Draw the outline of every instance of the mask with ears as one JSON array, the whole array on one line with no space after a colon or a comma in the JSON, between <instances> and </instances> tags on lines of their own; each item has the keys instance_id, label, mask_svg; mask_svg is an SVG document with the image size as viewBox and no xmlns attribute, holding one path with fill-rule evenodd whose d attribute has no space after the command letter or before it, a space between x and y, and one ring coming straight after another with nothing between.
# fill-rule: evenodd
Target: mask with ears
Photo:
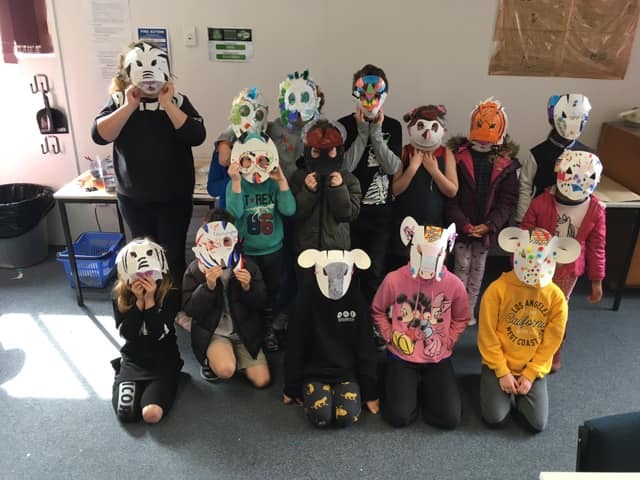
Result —
<instances>
[{"instance_id":1,"label":"mask with ears","mask_svg":"<svg viewBox=\"0 0 640 480\"><path fill-rule=\"evenodd\" d=\"M354 266L362 270L368 269L371 265L371 261L368 255L362 249L355 249L350 251L334 250L328 250L320 251L313 249L307 249L298 256L298 264L303 268L308 268L315 267L315 273L317 284L324 296L333 300L337 300L343 297L347 293L352 277Z\"/></svg>"},{"instance_id":2,"label":"mask with ears","mask_svg":"<svg viewBox=\"0 0 640 480\"><path fill-rule=\"evenodd\" d=\"M410 255L410 267L413 278L420 277L427 280L435 277L437 281L440 281L447 251L452 251L456 236L456 227L453 222L445 229L441 227L426 225L428 226L418 225L413 217L408 216L403 221L400 228L400 237L405 246L411 244Z\"/></svg>"}]
</instances>

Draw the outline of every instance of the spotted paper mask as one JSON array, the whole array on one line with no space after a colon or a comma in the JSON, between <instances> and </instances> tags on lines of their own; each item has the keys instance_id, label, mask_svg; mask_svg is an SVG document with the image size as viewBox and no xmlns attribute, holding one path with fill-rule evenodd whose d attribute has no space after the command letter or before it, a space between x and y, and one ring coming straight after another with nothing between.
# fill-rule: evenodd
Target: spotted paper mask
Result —
<instances>
[{"instance_id":1,"label":"spotted paper mask","mask_svg":"<svg viewBox=\"0 0 640 480\"><path fill-rule=\"evenodd\" d=\"M240 163L240 173L246 181L257 184L262 183L271 177L268 175L279 165L279 159L277 149L272 140L266 136L250 133L245 139L236 141L232 149L231 156L231 163Z\"/></svg>"},{"instance_id":2,"label":"spotted paper mask","mask_svg":"<svg viewBox=\"0 0 640 480\"><path fill-rule=\"evenodd\" d=\"M420 277L428 280L434 278L439 282L442 277L442 272L447 251L451 252L455 243L456 229L454 222L446 229L435 226L419 226L413 217L408 216L403 221L400 228L400 237L405 246L411 244L410 253L410 270L413 278Z\"/></svg>"},{"instance_id":3,"label":"spotted paper mask","mask_svg":"<svg viewBox=\"0 0 640 480\"><path fill-rule=\"evenodd\" d=\"M481 143L496 145L501 145L507 130L507 116L499 101L495 100L491 97L475 107L471 114L471 123L469 140Z\"/></svg>"},{"instance_id":4,"label":"spotted paper mask","mask_svg":"<svg viewBox=\"0 0 640 480\"><path fill-rule=\"evenodd\" d=\"M429 105L416 108L403 117L408 123L407 128L411 144L417 149L430 152L434 151L441 145L446 129L445 130L446 123L444 117L446 113L446 108L442 105Z\"/></svg>"},{"instance_id":5,"label":"spotted paper mask","mask_svg":"<svg viewBox=\"0 0 640 480\"><path fill-rule=\"evenodd\" d=\"M549 120L554 126L560 136L569 140L576 140L581 134L584 129L589 117L589 113L591 109L591 105L588 98L581 94L565 94L559 96L557 95L551 96L548 102L548 116Z\"/></svg>"},{"instance_id":6,"label":"spotted paper mask","mask_svg":"<svg viewBox=\"0 0 640 480\"><path fill-rule=\"evenodd\" d=\"M527 285L544 288L552 281L557 263L563 264L570 263L576 260L580 253L580 245L575 239L567 237L556 237L542 228L537 228L530 232L516 227L509 227L502 230L499 235L498 242L501 248L508 252L514 253L513 259L514 271L520 281Z\"/></svg>"},{"instance_id":7,"label":"spotted paper mask","mask_svg":"<svg viewBox=\"0 0 640 480\"><path fill-rule=\"evenodd\" d=\"M245 132L263 133L266 129L267 125L268 107L264 102L262 95L256 87L244 89L234 98L229 119L235 135L238 139Z\"/></svg>"},{"instance_id":8,"label":"spotted paper mask","mask_svg":"<svg viewBox=\"0 0 640 480\"><path fill-rule=\"evenodd\" d=\"M243 264L242 256L238 251L238 229L232 224L227 222L215 221L206 224L199 228L196 234L195 241L195 245L192 249L198 262L198 267L203 273L208 269L218 266L235 270L242 268Z\"/></svg>"},{"instance_id":9,"label":"spotted paper mask","mask_svg":"<svg viewBox=\"0 0 640 480\"><path fill-rule=\"evenodd\" d=\"M357 79L354 85L352 95L358 107L363 113L366 118L370 119L374 119L380 110L387 96L386 83L382 77L374 75L365 75Z\"/></svg>"},{"instance_id":10,"label":"spotted paper mask","mask_svg":"<svg viewBox=\"0 0 640 480\"><path fill-rule=\"evenodd\" d=\"M307 249L298 256L298 264L303 268L315 267L315 273L317 284L324 296L333 300L337 300L343 297L347 293L352 277L354 266L362 270L368 269L371 265L371 261L369 257L363 250L357 249L349 251L336 250L320 251L313 249Z\"/></svg>"},{"instance_id":11,"label":"spotted paper mask","mask_svg":"<svg viewBox=\"0 0 640 480\"><path fill-rule=\"evenodd\" d=\"M145 96L156 96L169 80L171 76L167 53L162 49L144 42L129 51L126 55L123 64L126 72L130 79L132 84L141 89Z\"/></svg>"},{"instance_id":12,"label":"spotted paper mask","mask_svg":"<svg viewBox=\"0 0 640 480\"><path fill-rule=\"evenodd\" d=\"M556 176L556 186L561 194L571 200L576 201L584 200L592 194L596 188L600 180L603 168L601 161L596 155L585 151L579 151L565 150L557 160L555 166Z\"/></svg>"},{"instance_id":13,"label":"spotted paper mask","mask_svg":"<svg viewBox=\"0 0 640 480\"><path fill-rule=\"evenodd\" d=\"M320 98L317 91L317 86L314 81L310 78L308 71L304 71L301 75L297 72L289 75L280 85L279 105L282 124L286 126L295 126L299 119L304 123L319 117Z\"/></svg>"},{"instance_id":14,"label":"spotted paper mask","mask_svg":"<svg viewBox=\"0 0 640 480\"><path fill-rule=\"evenodd\" d=\"M135 239L123 247L119 252L116 258L117 271L119 279L129 284L137 278L144 276L149 276L154 280L161 280L164 274L168 273L168 264L164 249L159 245L148 239Z\"/></svg>"}]
</instances>

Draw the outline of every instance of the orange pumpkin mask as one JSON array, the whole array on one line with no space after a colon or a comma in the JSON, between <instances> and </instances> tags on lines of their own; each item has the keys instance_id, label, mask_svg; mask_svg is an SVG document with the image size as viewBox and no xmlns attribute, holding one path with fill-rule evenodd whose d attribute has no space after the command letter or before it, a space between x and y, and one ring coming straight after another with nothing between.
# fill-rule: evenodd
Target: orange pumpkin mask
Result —
<instances>
[{"instance_id":1,"label":"orange pumpkin mask","mask_svg":"<svg viewBox=\"0 0 640 480\"><path fill-rule=\"evenodd\" d=\"M507 117L505 112L499 101L490 98L476 106L471 115L471 122L469 139L473 141L484 142L490 143L496 145L501 145L507 130Z\"/></svg>"}]
</instances>

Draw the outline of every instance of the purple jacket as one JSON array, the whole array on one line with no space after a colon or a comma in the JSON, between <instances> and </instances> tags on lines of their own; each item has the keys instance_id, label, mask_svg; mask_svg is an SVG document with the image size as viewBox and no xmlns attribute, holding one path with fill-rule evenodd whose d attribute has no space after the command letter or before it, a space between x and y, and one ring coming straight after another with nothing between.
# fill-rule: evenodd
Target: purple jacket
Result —
<instances>
[{"instance_id":1,"label":"purple jacket","mask_svg":"<svg viewBox=\"0 0 640 480\"><path fill-rule=\"evenodd\" d=\"M469 144L464 144L453 151L456 160L459 185L457 196L447 201L446 215L449 222L455 222L457 231L460 235L458 241L468 242L475 239L467 235L473 225L486 224L489 228L489 233L483 237L483 242L487 248L493 244L497 234L508 222L515 210L517 204L519 184L516 171L521 166L516 159L508 156L497 156L494 162L487 193L484 213L478 218L474 218L476 210L476 185L472 155L469 149Z\"/></svg>"},{"instance_id":2,"label":"purple jacket","mask_svg":"<svg viewBox=\"0 0 640 480\"><path fill-rule=\"evenodd\" d=\"M575 239L580 243L581 251L580 255L575 262L564 265L558 265L554 277L559 278L570 276L580 277L585 271L588 264L588 279L593 280L602 280L605 276L605 260L606 220L605 209L596 195L591 195L590 203L576 235ZM556 233L558 214L556 200L549 187L532 201L521 223L521 228L530 230L536 227L543 228L552 233Z\"/></svg>"}]
</instances>

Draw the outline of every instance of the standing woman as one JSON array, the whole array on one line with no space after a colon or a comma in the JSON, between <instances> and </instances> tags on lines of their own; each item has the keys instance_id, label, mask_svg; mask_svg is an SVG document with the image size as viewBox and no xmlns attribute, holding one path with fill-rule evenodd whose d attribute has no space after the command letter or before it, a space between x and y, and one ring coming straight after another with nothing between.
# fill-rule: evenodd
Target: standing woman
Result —
<instances>
[{"instance_id":1,"label":"standing woman","mask_svg":"<svg viewBox=\"0 0 640 480\"><path fill-rule=\"evenodd\" d=\"M180 282L185 268L185 242L192 211L192 196L195 181L192 148L202 143L206 135L203 121L186 96L176 92L172 82L167 53L149 42L138 42L131 45L130 50L119 58L119 70L110 87L111 97L95 119L92 129L92 138L98 144L104 145L113 142L113 153L117 185L118 206L134 237L149 236L165 248L170 268L176 282Z\"/></svg>"}]
</instances>

